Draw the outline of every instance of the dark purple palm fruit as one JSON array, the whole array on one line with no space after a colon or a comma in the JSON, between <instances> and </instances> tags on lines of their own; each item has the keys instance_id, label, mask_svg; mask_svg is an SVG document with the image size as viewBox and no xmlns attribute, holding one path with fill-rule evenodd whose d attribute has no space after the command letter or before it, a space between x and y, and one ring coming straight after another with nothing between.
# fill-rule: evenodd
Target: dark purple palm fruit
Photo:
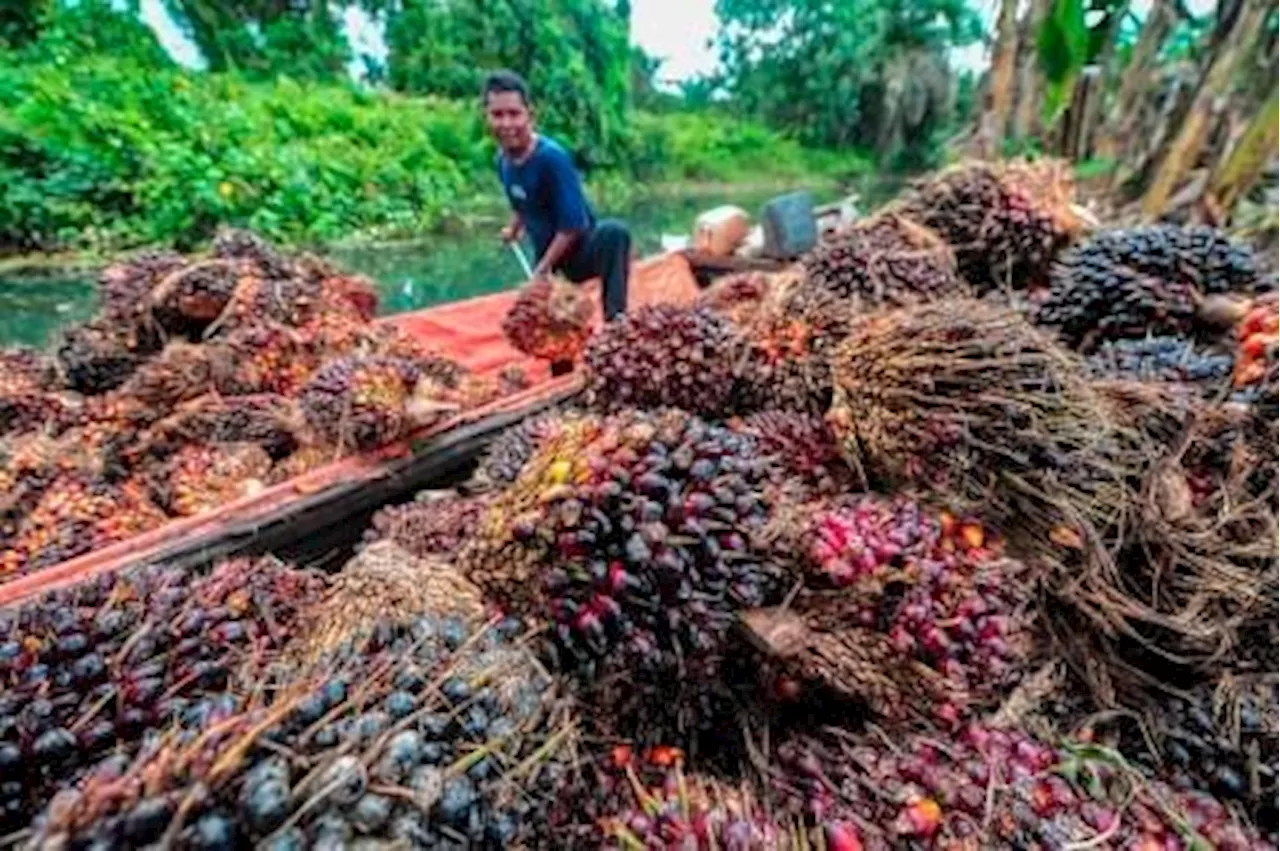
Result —
<instances>
[{"instance_id":1,"label":"dark purple palm fruit","mask_svg":"<svg viewBox=\"0 0 1280 851\"><path fill-rule=\"evenodd\" d=\"M77 779L84 770L108 751L126 760L136 752L146 731L163 729L204 713L224 697L225 690L244 686L235 682L235 669L252 678L253 661L281 647L301 606L316 599L322 587L319 575L296 570L272 559L242 559L218 565L209 574L193 578L187 570L148 568L98 575L0 611L0 766L4 766L0 795L0 826L6 833L25 827L58 789Z\"/></svg>"},{"instance_id":2,"label":"dark purple palm fruit","mask_svg":"<svg viewBox=\"0 0 1280 851\"><path fill-rule=\"evenodd\" d=\"M412 426L408 404L422 372L410 361L385 358L356 358L335 360L317 371L302 389L299 399L307 424L326 442L342 449L365 450L393 442L407 435Z\"/></svg>"},{"instance_id":3,"label":"dark purple palm fruit","mask_svg":"<svg viewBox=\"0 0 1280 851\"><path fill-rule=\"evenodd\" d=\"M400 505L384 507L374 514L364 536L366 542L389 539L417 557L449 556L457 551L473 532L487 506L484 497L463 497L452 493L440 495L424 493L411 502Z\"/></svg>"},{"instance_id":4,"label":"dark purple palm fruit","mask_svg":"<svg viewBox=\"0 0 1280 851\"><path fill-rule=\"evenodd\" d=\"M536 450L557 433L560 420L560 415L551 413L531 417L507 429L490 444L475 473L473 484L477 489L487 489L511 483L517 478L525 463L532 457Z\"/></svg>"},{"instance_id":5,"label":"dark purple palm fruit","mask_svg":"<svg viewBox=\"0 0 1280 851\"><path fill-rule=\"evenodd\" d=\"M584 353L587 404L598 410L616 410L630 406L649 407L673 406L706 416L724 416L737 406L734 368L742 346L742 337L729 322L705 308L689 308L662 304L640 308L609 323L590 339Z\"/></svg>"},{"instance_id":6,"label":"dark purple palm fruit","mask_svg":"<svg viewBox=\"0 0 1280 851\"><path fill-rule=\"evenodd\" d=\"M246 692L228 692L229 710L188 717L124 765L106 761L51 802L33 825L38 843L153 842L170 828L173 848L183 851L215 847L305 848L378 846L506 848L539 846L555 793L569 773L569 753L575 730L568 704L525 645L522 625L509 620L479 628L458 617L426 612L405 617L378 617L366 640L334 644L320 657L302 663L291 645L263 678L260 700Z\"/></svg>"},{"instance_id":7,"label":"dark purple palm fruit","mask_svg":"<svg viewBox=\"0 0 1280 851\"><path fill-rule=\"evenodd\" d=\"M967 295L968 287L958 274L955 257L950 247L937 233L890 209L856 223L830 240L822 241L802 259L809 282L852 302L856 310L865 310L903 306L935 298Z\"/></svg>"},{"instance_id":8,"label":"dark purple palm fruit","mask_svg":"<svg viewBox=\"0 0 1280 851\"><path fill-rule=\"evenodd\" d=\"M1246 296L1259 292L1262 285L1252 252L1212 228L1157 225L1104 232L1085 244L1065 252L1054 267L1051 292L1038 309L1035 321L1058 331L1070 345L1084 349L1107 339L1163 334L1184 334L1197 329L1206 297L1234 293Z\"/></svg>"},{"instance_id":9,"label":"dark purple palm fruit","mask_svg":"<svg viewBox=\"0 0 1280 851\"><path fill-rule=\"evenodd\" d=\"M131 348L127 334L103 320L71 326L63 331L56 347L56 356L60 377L67 388L86 394L104 393L121 385L134 372L141 360L139 354Z\"/></svg>"}]
</instances>

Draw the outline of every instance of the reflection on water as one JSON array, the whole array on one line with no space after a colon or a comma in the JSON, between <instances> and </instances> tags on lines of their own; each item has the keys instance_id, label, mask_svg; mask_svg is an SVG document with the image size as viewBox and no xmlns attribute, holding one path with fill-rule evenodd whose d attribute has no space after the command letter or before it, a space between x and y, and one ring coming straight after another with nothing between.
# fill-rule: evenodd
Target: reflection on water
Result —
<instances>
[{"instance_id":1,"label":"reflection on water","mask_svg":"<svg viewBox=\"0 0 1280 851\"><path fill-rule=\"evenodd\" d=\"M524 276L518 261L498 238L496 226L463 235L433 236L411 244L365 248L336 248L329 253L342 267L371 277L380 286L382 313L397 313L493 292L519 284ZM0 278L0 345L16 344L44 345L60 327L91 317L96 305L92 271L13 279ZM763 204L778 190L741 190L727 193L654 198L632 204L625 217L632 228L637 252L642 256L658 251L662 233L688 234L697 213L725 202L739 205L755 216Z\"/></svg>"}]
</instances>

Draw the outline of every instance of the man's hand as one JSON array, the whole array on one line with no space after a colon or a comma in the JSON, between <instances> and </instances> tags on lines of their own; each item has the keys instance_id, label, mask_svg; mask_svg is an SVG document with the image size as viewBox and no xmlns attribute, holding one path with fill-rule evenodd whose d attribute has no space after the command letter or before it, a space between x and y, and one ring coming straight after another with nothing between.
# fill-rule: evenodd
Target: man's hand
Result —
<instances>
[{"instance_id":1,"label":"man's hand","mask_svg":"<svg viewBox=\"0 0 1280 851\"><path fill-rule=\"evenodd\" d=\"M519 240L523 234L523 227L519 219L514 219L501 229L501 238L504 243L510 243Z\"/></svg>"}]
</instances>

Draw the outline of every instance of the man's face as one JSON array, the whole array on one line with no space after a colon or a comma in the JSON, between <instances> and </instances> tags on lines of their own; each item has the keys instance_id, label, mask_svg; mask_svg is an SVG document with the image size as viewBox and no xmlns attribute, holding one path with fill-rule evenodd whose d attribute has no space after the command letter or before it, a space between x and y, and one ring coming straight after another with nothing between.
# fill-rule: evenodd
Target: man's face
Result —
<instances>
[{"instance_id":1,"label":"man's face","mask_svg":"<svg viewBox=\"0 0 1280 851\"><path fill-rule=\"evenodd\" d=\"M490 92L486 98L486 115L489 128L499 145L507 151L520 152L526 150L532 138L533 132L532 117L528 106L518 92Z\"/></svg>"}]
</instances>

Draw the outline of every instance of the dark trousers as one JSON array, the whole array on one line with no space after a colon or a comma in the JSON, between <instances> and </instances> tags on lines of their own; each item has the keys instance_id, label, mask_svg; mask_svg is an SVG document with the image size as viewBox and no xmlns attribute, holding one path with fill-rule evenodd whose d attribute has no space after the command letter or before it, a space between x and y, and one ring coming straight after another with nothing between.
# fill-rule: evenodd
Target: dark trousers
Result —
<instances>
[{"instance_id":1,"label":"dark trousers","mask_svg":"<svg viewBox=\"0 0 1280 851\"><path fill-rule=\"evenodd\" d=\"M581 240L567 260L563 261L559 270L572 281L580 282L596 277L602 278L604 318L607 322L626 311L631 243L631 236L625 225L620 220L606 219L598 222Z\"/></svg>"}]
</instances>

